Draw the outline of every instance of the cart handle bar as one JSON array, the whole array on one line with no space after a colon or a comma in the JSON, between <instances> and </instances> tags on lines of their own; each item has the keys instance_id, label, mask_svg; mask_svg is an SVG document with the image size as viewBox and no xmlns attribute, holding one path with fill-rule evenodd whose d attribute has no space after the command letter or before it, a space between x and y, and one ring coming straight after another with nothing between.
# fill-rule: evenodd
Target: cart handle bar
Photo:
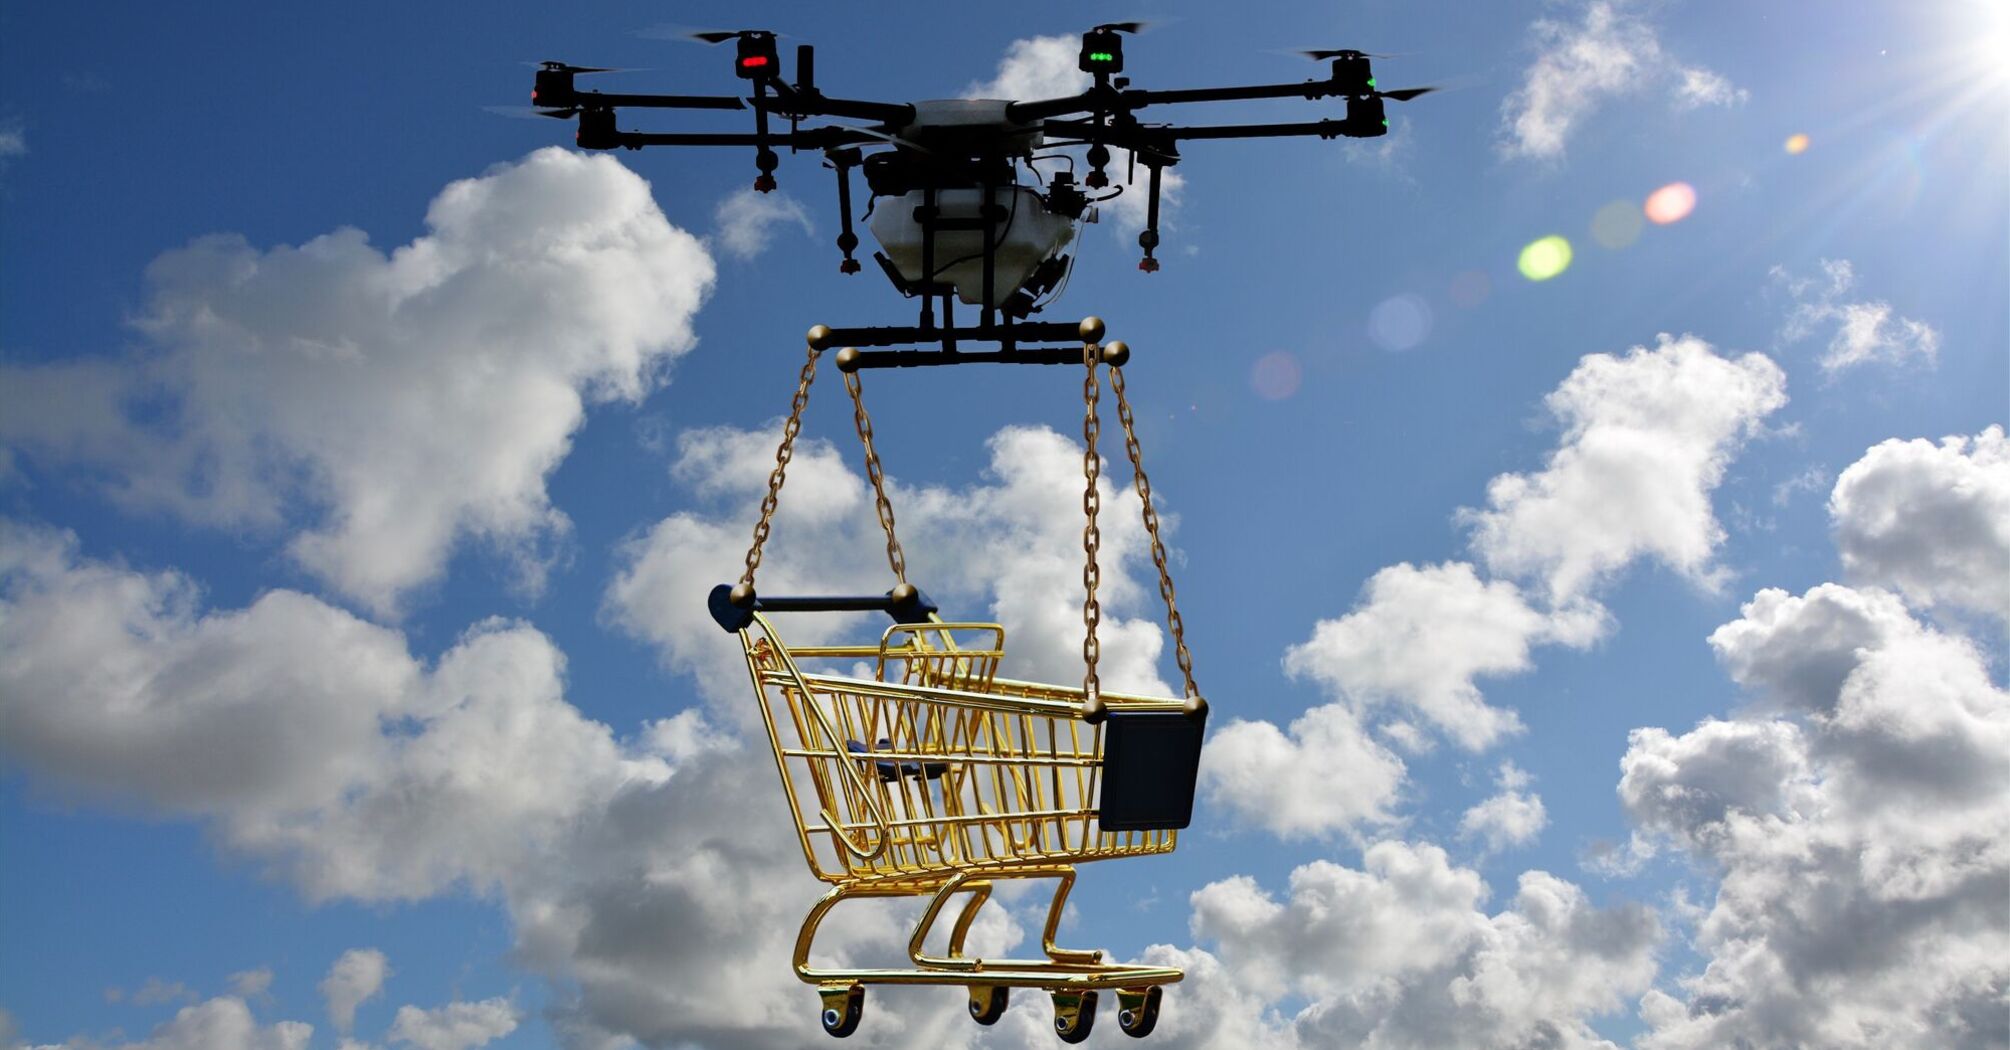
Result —
<instances>
[{"instance_id":1,"label":"cart handle bar","mask_svg":"<svg viewBox=\"0 0 2010 1050\"><path fill-rule=\"evenodd\" d=\"M770 597L756 594L750 589L721 584L712 589L708 597L708 608L713 619L727 632L734 633L751 626L755 612L886 612L898 623L928 623L939 607L912 585L899 586L883 595Z\"/></svg>"}]
</instances>

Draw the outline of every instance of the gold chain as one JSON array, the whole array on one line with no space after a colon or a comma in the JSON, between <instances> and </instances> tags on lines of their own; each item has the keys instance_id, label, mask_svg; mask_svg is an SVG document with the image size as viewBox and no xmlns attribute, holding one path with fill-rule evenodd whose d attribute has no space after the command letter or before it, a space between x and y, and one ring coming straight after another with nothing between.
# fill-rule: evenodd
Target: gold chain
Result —
<instances>
[{"instance_id":1,"label":"gold chain","mask_svg":"<svg viewBox=\"0 0 2010 1050\"><path fill-rule=\"evenodd\" d=\"M761 505L759 519L755 528L752 543L745 557L745 567L739 582L750 589L754 586L756 572L762 560L764 545L771 531L771 519L776 510L787 467L791 460L793 444L800 430L802 417L814 377L819 351L813 344L802 367L781 443L776 454L776 464L769 477L767 491Z\"/></svg>"},{"instance_id":2,"label":"gold chain","mask_svg":"<svg viewBox=\"0 0 2010 1050\"><path fill-rule=\"evenodd\" d=\"M1098 515L1100 507L1099 481L1100 465L1097 448L1100 430L1099 409L1100 387L1097 371L1101 348L1092 341L1084 346L1085 377L1083 386L1085 403L1083 468L1086 482L1083 500L1086 522L1083 537L1085 564L1083 575L1085 598L1083 609L1085 636L1082 650L1085 662L1084 693L1086 703L1092 712L1100 708L1100 687L1098 671L1099 649L1097 630L1101 618L1097 592L1100 576L1098 561L1100 538Z\"/></svg>"},{"instance_id":3,"label":"gold chain","mask_svg":"<svg viewBox=\"0 0 2010 1050\"><path fill-rule=\"evenodd\" d=\"M885 492L882 467L873 442L873 427L862 400L862 388L856 371L842 372L844 382L853 401L855 426L864 448L867 473L875 494L877 516L887 538L886 550L890 567L899 584L906 584L904 552L896 536L894 512Z\"/></svg>"},{"instance_id":4,"label":"gold chain","mask_svg":"<svg viewBox=\"0 0 2010 1050\"><path fill-rule=\"evenodd\" d=\"M1141 500L1143 519L1150 538L1153 559L1157 568L1161 595L1166 605L1168 622L1176 647L1176 657L1184 678L1185 695L1191 698L1199 695L1192 672L1191 656L1184 638L1183 621L1176 604L1175 592L1160 531L1159 519L1154 506L1150 482L1143 466L1141 448L1136 436L1133 415L1127 399L1122 367L1113 364L1110 370L1110 383L1117 402L1119 419L1125 436L1126 450L1134 470L1135 487Z\"/></svg>"}]
</instances>

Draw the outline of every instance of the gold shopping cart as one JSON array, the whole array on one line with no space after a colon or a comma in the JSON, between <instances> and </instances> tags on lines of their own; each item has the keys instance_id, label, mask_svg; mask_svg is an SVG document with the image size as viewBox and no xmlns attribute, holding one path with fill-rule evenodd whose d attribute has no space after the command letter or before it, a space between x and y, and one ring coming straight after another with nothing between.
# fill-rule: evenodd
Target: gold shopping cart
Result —
<instances>
[{"instance_id":1,"label":"gold shopping cart","mask_svg":"<svg viewBox=\"0 0 2010 1050\"><path fill-rule=\"evenodd\" d=\"M987 1026L1001 1018L1014 986L1051 993L1057 1033L1064 1042L1081 1042L1093 1027L1099 991L1115 990L1123 1032L1142 1038L1156 1025L1164 986L1183 978L1178 969L1106 962L1101 952L1063 949L1054 942L1078 862L1170 853L1190 817L1207 706L1196 689L1120 369L1128 354L1121 342L1098 347L1085 321L1085 679L1081 688L999 678L1006 632L998 624L943 621L933 603L908 581L851 351L839 354L897 585L883 596L772 598L752 587L819 356L813 337L740 584L715 586L707 603L716 622L738 635L804 854L815 877L833 885L804 919L793 953L796 973L819 989L824 1030L840 1038L857 1030L867 984L941 984L967 987L971 1018ZM1187 690L1184 700L1103 692L1097 677L1098 368L1108 366ZM825 968L809 962L817 929L834 907L848 899L926 897L910 939L906 968ZM965 937L996 884L1007 879L1056 879L1041 939L1042 959L1000 959L965 956ZM791 646L778 634L770 613L884 611L895 620L873 644ZM946 954L930 954L925 943L952 896L968 893L948 933Z\"/></svg>"}]
</instances>

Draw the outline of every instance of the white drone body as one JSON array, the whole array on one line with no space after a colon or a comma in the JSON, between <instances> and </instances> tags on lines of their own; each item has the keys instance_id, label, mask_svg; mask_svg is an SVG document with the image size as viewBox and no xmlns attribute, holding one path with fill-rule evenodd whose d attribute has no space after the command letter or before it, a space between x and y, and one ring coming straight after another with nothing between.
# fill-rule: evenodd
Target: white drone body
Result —
<instances>
[{"instance_id":1,"label":"white drone body","mask_svg":"<svg viewBox=\"0 0 2010 1050\"><path fill-rule=\"evenodd\" d=\"M919 189L877 199L868 226L901 276L911 283L948 284L964 304L999 307L1047 260L1056 256L1075 238L1077 219L1051 211L1037 187L1018 184L991 187L988 200L1009 216L993 233L994 252L991 299L984 301L984 235L981 212L987 190L946 188L934 191L938 217L932 253L933 274L925 274L926 232L916 213L925 203L927 191ZM899 131L900 143L925 152L938 145L949 154L964 141L1012 142L1027 153L1043 144L1040 128L1013 123L1006 115L1007 101L958 99L915 102L915 120Z\"/></svg>"}]
</instances>

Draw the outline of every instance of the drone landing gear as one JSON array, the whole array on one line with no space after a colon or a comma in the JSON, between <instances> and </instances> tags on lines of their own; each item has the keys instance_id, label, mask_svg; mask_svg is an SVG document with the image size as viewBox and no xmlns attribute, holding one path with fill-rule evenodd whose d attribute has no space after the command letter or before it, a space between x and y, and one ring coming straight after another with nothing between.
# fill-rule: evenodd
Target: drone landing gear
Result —
<instances>
[{"instance_id":1,"label":"drone landing gear","mask_svg":"<svg viewBox=\"0 0 2010 1050\"><path fill-rule=\"evenodd\" d=\"M763 103L767 95L767 82L763 79L756 79L754 83L756 127L757 167L759 173L753 183L753 190L766 194L777 188L777 182L773 174L779 163L779 158L769 145L768 110Z\"/></svg>"},{"instance_id":2,"label":"drone landing gear","mask_svg":"<svg viewBox=\"0 0 2010 1050\"><path fill-rule=\"evenodd\" d=\"M844 255L839 268L840 272L847 275L859 273L863 267L852 255L859 243L859 239L853 231L850 176L850 170L861 162L861 150L854 148L828 151L827 156L836 170L838 185L841 225L841 232L835 242Z\"/></svg>"},{"instance_id":3,"label":"drone landing gear","mask_svg":"<svg viewBox=\"0 0 2010 1050\"><path fill-rule=\"evenodd\" d=\"M1137 269L1147 273L1159 271L1160 266L1152 253L1159 243L1158 229L1161 180L1163 165L1147 158L1146 163L1149 170L1147 224L1137 239L1144 253Z\"/></svg>"}]
</instances>

